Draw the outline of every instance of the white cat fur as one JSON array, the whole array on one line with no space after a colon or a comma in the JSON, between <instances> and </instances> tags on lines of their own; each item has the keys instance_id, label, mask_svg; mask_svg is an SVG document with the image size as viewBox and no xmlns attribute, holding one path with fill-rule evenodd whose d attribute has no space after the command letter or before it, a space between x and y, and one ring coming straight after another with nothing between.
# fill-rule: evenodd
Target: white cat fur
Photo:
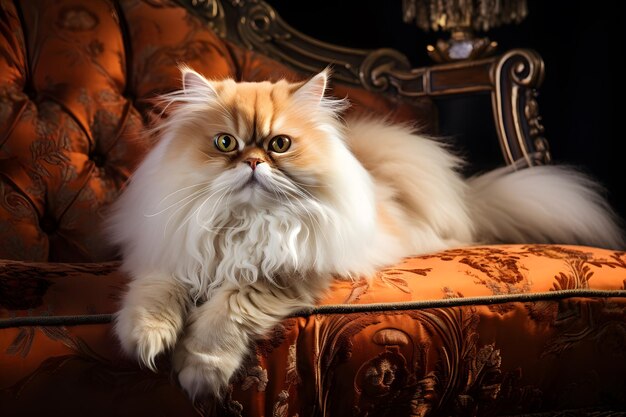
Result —
<instances>
[{"instance_id":1,"label":"white cat fur","mask_svg":"<svg viewBox=\"0 0 626 417\"><path fill-rule=\"evenodd\" d=\"M153 369L156 355L175 346L174 363L181 385L193 396L208 392L219 394L239 366L251 340L267 331L287 314L311 305L323 292L331 277L370 277L377 269L398 262L402 257L476 243L517 242L583 243L614 248L623 248L623 240L611 212L591 180L567 167L542 166L516 171L504 168L464 181L458 172L461 161L439 142L413 133L408 127L367 119L340 120L336 115L341 102L323 97L328 75L320 73L294 93L293 104L313 116L329 140L327 183L309 185L325 189L313 198L287 177L261 163L257 168L259 180L269 188L280 188L273 197L240 188L250 177L250 167L244 163L224 172L209 164L190 171L186 154L168 155L168 148L181 139L179 125L220 104L212 84L190 69L183 68L184 90L169 97L184 104L163 126L161 140L134 173L128 187L116 203L111 222L113 240L123 248L124 268L133 278L117 317L115 330L125 350ZM300 182L315 181L302 171ZM280 131L280 116L271 130Z\"/></svg>"}]
</instances>

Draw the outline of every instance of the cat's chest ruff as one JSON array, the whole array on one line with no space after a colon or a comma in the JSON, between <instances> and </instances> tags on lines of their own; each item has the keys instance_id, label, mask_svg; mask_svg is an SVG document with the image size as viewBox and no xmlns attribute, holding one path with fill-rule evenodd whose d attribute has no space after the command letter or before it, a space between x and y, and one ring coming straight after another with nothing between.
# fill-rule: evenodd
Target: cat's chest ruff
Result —
<instances>
[{"instance_id":1,"label":"cat's chest ruff","mask_svg":"<svg viewBox=\"0 0 626 417\"><path fill-rule=\"evenodd\" d=\"M297 269L299 260L306 238L304 231L307 227L301 220L283 210L261 210L256 212L246 211L237 214L221 227L213 241L216 251L216 280L242 279L248 282L253 282L263 277L267 278L283 272Z\"/></svg>"}]
</instances>

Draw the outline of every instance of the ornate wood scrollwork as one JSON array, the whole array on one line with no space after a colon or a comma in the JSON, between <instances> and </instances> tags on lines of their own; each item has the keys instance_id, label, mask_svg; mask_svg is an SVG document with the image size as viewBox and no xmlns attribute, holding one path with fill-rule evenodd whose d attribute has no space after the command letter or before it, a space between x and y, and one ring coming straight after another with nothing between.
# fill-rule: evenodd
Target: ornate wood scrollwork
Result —
<instances>
[{"instance_id":1,"label":"ornate wood scrollwork","mask_svg":"<svg viewBox=\"0 0 626 417\"><path fill-rule=\"evenodd\" d=\"M398 90L406 96L410 97L412 93L418 93L423 91L423 86L419 75L412 73L410 64L407 58L396 50L390 49L379 49L370 52L363 60L360 66L359 76L362 85L371 90L382 92L389 92L394 90Z\"/></svg>"},{"instance_id":2,"label":"ornate wood scrollwork","mask_svg":"<svg viewBox=\"0 0 626 417\"><path fill-rule=\"evenodd\" d=\"M179 3L196 14L204 18L211 29L221 37L225 37L227 32L224 9L220 0L181 0Z\"/></svg>"},{"instance_id":3,"label":"ornate wood scrollwork","mask_svg":"<svg viewBox=\"0 0 626 417\"><path fill-rule=\"evenodd\" d=\"M317 73L331 64L334 71L333 79L408 101L422 97L474 93L491 93L494 119L504 158L507 164L522 160L528 165L545 163L550 161L549 148L539 114L536 91L543 79L544 67L541 57L533 51L520 49L510 51L503 55L479 60L468 60L428 67L412 68L406 56L393 49L366 50L343 47L320 41L297 31L284 22L272 7L261 0L177 0L196 14L204 18L219 36L268 56L306 74Z\"/></svg>"},{"instance_id":4,"label":"ornate wood scrollwork","mask_svg":"<svg viewBox=\"0 0 626 417\"><path fill-rule=\"evenodd\" d=\"M354 85L361 85L370 90L382 92L390 92L388 73L399 70L404 71L410 70L410 64L407 58L399 52L391 49L367 50L343 47L320 41L299 32L284 22L271 6L261 0L233 0L229 1L209 0L180 0L196 13L204 18L214 28L225 27L224 31L216 31L219 35L233 42L264 54L304 73L316 73L332 64L335 79Z\"/></svg>"},{"instance_id":5,"label":"ornate wood scrollwork","mask_svg":"<svg viewBox=\"0 0 626 417\"><path fill-rule=\"evenodd\" d=\"M494 87L492 91L492 103L495 122L505 159L509 163L522 158L530 165L549 162L550 156L546 140L543 136L544 129L541 123L536 99L537 93L536 89L540 86L544 75L544 66L543 61L539 55L532 50L510 50L494 62L492 75Z\"/></svg>"}]
</instances>

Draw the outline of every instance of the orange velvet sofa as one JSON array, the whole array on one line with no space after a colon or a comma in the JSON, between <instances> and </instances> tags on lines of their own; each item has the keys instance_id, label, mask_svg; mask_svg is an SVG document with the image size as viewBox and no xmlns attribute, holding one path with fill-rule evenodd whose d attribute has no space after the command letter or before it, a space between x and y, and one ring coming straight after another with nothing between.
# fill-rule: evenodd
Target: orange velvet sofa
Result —
<instances>
[{"instance_id":1,"label":"orange velvet sofa","mask_svg":"<svg viewBox=\"0 0 626 417\"><path fill-rule=\"evenodd\" d=\"M426 132L437 133L439 111L434 96L478 92L491 95L504 164L522 158L529 164L544 162L549 156L536 113L535 89L541 81L542 63L533 51L515 51L485 60L412 69L396 52L351 50L317 42L289 28L266 4L256 1L171 2L164 0L36 1L0 1L0 381L0 416L62 415L119 416L386 416L625 415L626 407L626 252L570 245L500 245L462 248L409 258L378 273L371 281L336 281L325 299L314 308L287 318L255 346L222 402L204 400L192 403L178 387L167 357L160 357L157 374L142 368L124 356L111 330L111 321L128 280L99 229L105 212L152 143L140 132L155 117L154 96L179 87L178 63L184 62L210 78L230 77L238 80L303 79L332 60L336 66L333 94L350 98L354 111L383 113L398 121L417 121Z\"/></svg>"}]
</instances>

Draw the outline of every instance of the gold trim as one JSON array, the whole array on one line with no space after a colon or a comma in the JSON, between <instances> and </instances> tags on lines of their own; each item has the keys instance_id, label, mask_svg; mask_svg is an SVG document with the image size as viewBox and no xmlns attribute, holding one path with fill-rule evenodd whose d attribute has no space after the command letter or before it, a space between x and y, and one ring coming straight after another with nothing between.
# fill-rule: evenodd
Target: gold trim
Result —
<instances>
[{"instance_id":1,"label":"gold trim","mask_svg":"<svg viewBox=\"0 0 626 417\"><path fill-rule=\"evenodd\" d=\"M537 100L538 92L536 89L526 89L526 105L524 109L524 115L527 121L529 128L529 133L530 137L533 141L533 146L540 155L543 164L551 162L551 156L547 139L543 135L545 129L541 122L541 117L539 113L539 108Z\"/></svg>"},{"instance_id":2,"label":"gold trim","mask_svg":"<svg viewBox=\"0 0 626 417\"><path fill-rule=\"evenodd\" d=\"M540 125L537 102L531 103L530 99L534 96L528 94L527 91L534 91L542 84L544 73L544 63L538 54L530 50L517 49L508 52L499 58L493 68L493 79L492 104L496 128L506 161L509 165L519 158L525 158L529 165L550 161L547 146L543 146L539 149L535 147L535 143L545 144L545 139L537 141L539 132L543 132L543 127ZM533 126L528 118L529 112L533 112ZM540 152L539 158L535 152Z\"/></svg>"},{"instance_id":3,"label":"gold trim","mask_svg":"<svg viewBox=\"0 0 626 417\"><path fill-rule=\"evenodd\" d=\"M502 111L502 103L503 99L500 84L496 82L495 85L495 92L492 91L492 105L495 124L502 151L507 164L512 164L515 160L512 154L507 138L507 133L505 129L504 115Z\"/></svg>"},{"instance_id":4,"label":"gold trim","mask_svg":"<svg viewBox=\"0 0 626 417\"><path fill-rule=\"evenodd\" d=\"M515 137L522 153L522 157L527 161L528 165L532 165L532 164L528 155L525 144L523 140L523 132L522 134L520 115L518 111L515 111L515 108L513 107L512 115L513 119L513 125L516 133ZM519 99L518 95L519 93L519 87L514 85L511 91L511 100L513 104L517 103Z\"/></svg>"}]
</instances>

